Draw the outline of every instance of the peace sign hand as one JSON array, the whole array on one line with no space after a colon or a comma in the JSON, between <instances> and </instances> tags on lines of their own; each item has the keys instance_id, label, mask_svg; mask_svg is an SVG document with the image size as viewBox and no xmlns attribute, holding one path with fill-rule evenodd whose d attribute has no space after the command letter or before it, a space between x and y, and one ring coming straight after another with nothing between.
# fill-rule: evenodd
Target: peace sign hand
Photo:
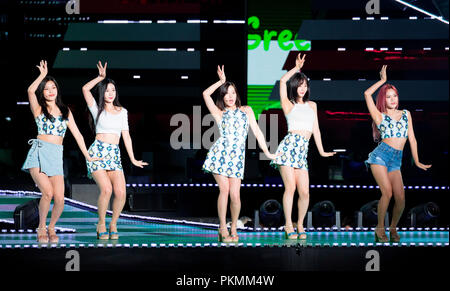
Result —
<instances>
[{"instance_id":1,"label":"peace sign hand","mask_svg":"<svg viewBox=\"0 0 450 291\"><path fill-rule=\"evenodd\" d=\"M100 60L97 65L97 67L99 71L99 77L103 78L103 80L106 76L106 72L107 62L105 62L104 68L102 65Z\"/></svg>"},{"instance_id":2,"label":"peace sign hand","mask_svg":"<svg viewBox=\"0 0 450 291\"><path fill-rule=\"evenodd\" d=\"M226 82L226 78L224 70L224 66L223 64L221 69L220 66L218 66L217 73L222 84L224 84Z\"/></svg>"},{"instance_id":3,"label":"peace sign hand","mask_svg":"<svg viewBox=\"0 0 450 291\"><path fill-rule=\"evenodd\" d=\"M35 66L39 69L41 76L45 77L48 74L47 61L41 60L39 66Z\"/></svg>"},{"instance_id":4,"label":"peace sign hand","mask_svg":"<svg viewBox=\"0 0 450 291\"><path fill-rule=\"evenodd\" d=\"M299 71L303 66L305 61L306 54L305 53L301 59L301 54L300 52L297 56L296 61L296 67Z\"/></svg>"}]
</instances>

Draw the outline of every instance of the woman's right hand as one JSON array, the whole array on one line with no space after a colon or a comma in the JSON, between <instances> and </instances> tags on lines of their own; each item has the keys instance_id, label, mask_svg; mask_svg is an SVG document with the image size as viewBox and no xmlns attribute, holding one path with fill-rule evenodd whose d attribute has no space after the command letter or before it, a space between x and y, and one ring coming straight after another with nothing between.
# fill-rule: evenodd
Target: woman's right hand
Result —
<instances>
[{"instance_id":1,"label":"woman's right hand","mask_svg":"<svg viewBox=\"0 0 450 291\"><path fill-rule=\"evenodd\" d=\"M105 79L106 75L106 71L107 63L106 61L104 67L102 65L100 60L97 65L97 66L99 73L99 77L102 77L100 78Z\"/></svg>"},{"instance_id":2,"label":"woman's right hand","mask_svg":"<svg viewBox=\"0 0 450 291\"><path fill-rule=\"evenodd\" d=\"M103 160L103 158L101 158L88 156L86 157L85 157L88 162L92 162L99 161Z\"/></svg>"},{"instance_id":3,"label":"woman's right hand","mask_svg":"<svg viewBox=\"0 0 450 291\"><path fill-rule=\"evenodd\" d=\"M48 74L47 61L41 60L39 66L37 66L40 72L41 76L45 77Z\"/></svg>"},{"instance_id":4,"label":"woman's right hand","mask_svg":"<svg viewBox=\"0 0 450 291\"><path fill-rule=\"evenodd\" d=\"M296 61L296 67L299 71L303 66L305 61L306 54L305 53L301 59L301 54L300 52L297 56Z\"/></svg>"},{"instance_id":5,"label":"woman's right hand","mask_svg":"<svg viewBox=\"0 0 450 291\"><path fill-rule=\"evenodd\" d=\"M218 66L217 73L222 84L224 84L226 81L226 77L224 71L224 66L223 64L221 69L220 66Z\"/></svg>"},{"instance_id":6,"label":"woman's right hand","mask_svg":"<svg viewBox=\"0 0 450 291\"><path fill-rule=\"evenodd\" d=\"M387 65L383 65L383 66L380 72L380 79L384 82L388 81L387 80L387 72L386 74Z\"/></svg>"}]
</instances>

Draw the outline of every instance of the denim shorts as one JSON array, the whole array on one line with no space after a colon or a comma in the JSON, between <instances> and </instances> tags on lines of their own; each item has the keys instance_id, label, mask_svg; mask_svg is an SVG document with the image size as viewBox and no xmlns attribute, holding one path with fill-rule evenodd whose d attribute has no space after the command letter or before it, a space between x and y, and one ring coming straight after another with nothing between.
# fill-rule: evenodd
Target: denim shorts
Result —
<instances>
[{"instance_id":1,"label":"denim shorts","mask_svg":"<svg viewBox=\"0 0 450 291\"><path fill-rule=\"evenodd\" d=\"M51 143L38 139L32 139L28 142L31 146L26 159L22 167L22 171L29 172L29 168L39 168L40 172L44 173L48 176L64 175L63 166L63 145L55 144Z\"/></svg>"},{"instance_id":2,"label":"denim shorts","mask_svg":"<svg viewBox=\"0 0 450 291\"><path fill-rule=\"evenodd\" d=\"M369 164L376 164L381 165L386 167L388 172L399 170L401 169L402 155L403 151L394 148L390 146L383 142L381 142L369 155L368 160L365 161L366 166L369 167Z\"/></svg>"}]
</instances>

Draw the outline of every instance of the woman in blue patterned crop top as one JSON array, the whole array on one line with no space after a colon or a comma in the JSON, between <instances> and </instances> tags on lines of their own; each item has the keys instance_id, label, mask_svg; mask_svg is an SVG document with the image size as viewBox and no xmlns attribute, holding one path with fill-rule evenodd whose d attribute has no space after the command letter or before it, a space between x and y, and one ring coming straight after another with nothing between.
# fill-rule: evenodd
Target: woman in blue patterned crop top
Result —
<instances>
[{"instance_id":1,"label":"woman in blue patterned crop top","mask_svg":"<svg viewBox=\"0 0 450 291\"><path fill-rule=\"evenodd\" d=\"M64 183L63 160L63 140L67 127L70 130L82 152L86 159L93 160L88 154L83 138L78 129L72 114L68 107L62 103L59 88L56 81L53 77L47 76L48 70L46 61L41 61L38 67L40 71L40 76L28 87L28 93L29 103L38 128L38 133L37 138L29 141L32 146L23 165L22 170L29 172L42 193L39 205L39 213L40 219L37 231L38 237L38 242L45 243L49 242L54 243L58 243L58 238L55 231L55 225L61 214L64 208ZM50 207L51 199L54 199L54 206L52 210L50 222L48 226L48 233L46 227L46 220Z\"/></svg>"},{"instance_id":2,"label":"woman in blue patterned crop top","mask_svg":"<svg viewBox=\"0 0 450 291\"><path fill-rule=\"evenodd\" d=\"M373 120L373 137L376 142L381 141L376 149L370 153L366 164L370 166L373 175L381 191L382 195L378 204L378 223L375 229L375 240L378 242L386 242L389 240L385 232L384 220L391 197L394 196L395 204L394 203L392 221L389 227L390 235L390 241L399 243L400 239L396 229L405 205L405 196L402 176L400 171L403 149L407 139L409 140L412 155L417 167L426 170L432 165L424 165L419 160L417 146L417 142L414 134L411 114L406 110L398 110L398 105L399 101L397 88L390 84L384 84L387 80L386 65L384 65L380 73L380 80L365 91L364 95L368 109ZM372 94L381 87L377 96L376 105L373 100Z\"/></svg>"},{"instance_id":3,"label":"woman in blue patterned crop top","mask_svg":"<svg viewBox=\"0 0 450 291\"><path fill-rule=\"evenodd\" d=\"M217 122L221 135L210 148L202 168L205 172L212 173L219 187L220 191L217 204L219 220L220 220L218 233L219 241L224 242L238 242L237 223L241 206L240 199L240 185L244 175L245 157L245 144L249 127L251 128L257 140L260 147L269 159L273 159L277 157L269 152L263 135L256 121L254 113L250 106L241 106L241 102L234 83L226 81L223 65L222 68L218 67L217 73L220 80L209 87L203 92L203 97L206 105L211 114ZM226 222L228 199L230 196L231 224L231 235L229 235ZM211 95L219 88L219 95L215 103Z\"/></svg>"}]
</instances>

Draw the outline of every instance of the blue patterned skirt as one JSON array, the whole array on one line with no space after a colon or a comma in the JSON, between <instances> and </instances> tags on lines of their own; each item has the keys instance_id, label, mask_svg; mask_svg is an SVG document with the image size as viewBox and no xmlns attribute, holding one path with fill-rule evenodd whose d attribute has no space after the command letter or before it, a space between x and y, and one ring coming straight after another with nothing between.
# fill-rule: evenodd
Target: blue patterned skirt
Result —
<instances>
[{"instance_id":1,"label":"blue patterned skirt","mask_svg":"<svg viewBox=\"0 0 450 291\"><path fill-rule=\"evenodd\" d=\"M306 138L298 134L291 133L289 132L284 138L279 145L276 152L277 158L271 161L270 165L277 169L281 166L287 166L295 168L304 169L308 170L307 157L309 142Z\"/></svg>"},{"instance_id":2,"label":"blue patterned skirt","mask_svg":"<svg viewBox=\"0 0 450 291\"><path fill-rule=\"evenodd\" d=\"M245 159L245 138L241 137L226 137L222 136L213 144L208 153L206 159L202 167L202 170L208 173L213 173L223 175L229 177L243 179L244 175Z\"/></svg>"},{"instance_id":3,"label":"blue patterned skirt","mask_svg":"<svg viewBox=\"0 0 450 291\"><path fill-rule=\"evenodd\" d=\"M102 160L90 162L86 160L88 174L88 178L92 179L92 173L97 170L108 170L112 171L117 170L123 170L121 162L121 158L120 149L118 144L111 144L107 143L97 140L95 140L93 144L89 147L88 151L89 157L94 157L103 158Z\"/></svg>"}]
</instances>

